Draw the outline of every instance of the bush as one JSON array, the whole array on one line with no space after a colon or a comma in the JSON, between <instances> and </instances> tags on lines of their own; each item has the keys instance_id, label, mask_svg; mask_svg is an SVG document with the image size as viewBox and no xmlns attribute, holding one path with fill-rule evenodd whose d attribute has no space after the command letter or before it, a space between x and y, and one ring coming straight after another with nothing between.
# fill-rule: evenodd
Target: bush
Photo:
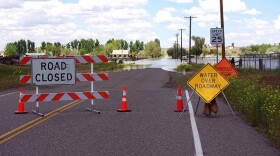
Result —
<instances>
[{"instance_id":1,"label":"bush","mask_svg":"<svg viewBox=\"0 0 280 156\"><path fill-rule=\"evenodd\" d=\"M175 71L180 72L184 72L191 71L192 67L193 66L185 64L181 64L178 66L177 67L175 70Z\"/></svg>"}]
</instances>

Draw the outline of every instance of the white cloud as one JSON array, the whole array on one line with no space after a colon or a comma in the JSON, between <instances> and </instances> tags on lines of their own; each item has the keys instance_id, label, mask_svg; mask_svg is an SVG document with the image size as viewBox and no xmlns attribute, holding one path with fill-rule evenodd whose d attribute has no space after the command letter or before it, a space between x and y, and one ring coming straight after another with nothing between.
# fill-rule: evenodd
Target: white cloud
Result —
<instances>
[{"instance_id":1,"label":"white cloud","mask_svg":"<svg viewBox=\"0 0 280 156\"><path fill-rule=\"evenodd\" d=\"M167 29L170 30L177 30L182 28L183 29L187 29L188 26L184 24L176 24L170 23L172 24L168 24Z\"/></svg>"},{"instance_id":2,"label":"white cloud","mask_svg":"<svg viewBox=\"0 0 280 156\"><path fill-rule=\"evenodd\" d=\"M192 3L193 0L167 0L169 1L179 3Z\"/></svg>"},{"instance_id":3,"label":"white cloud","mask_svg":"<svg viewBox=\"0 0 280 156\"><path fill-rule=\"evenodd\" d=\"M274 26L276 29L280 29L280 15L277 16L279 17L275 20L274 21Z\"/></svg>"},{"instance_id":4,"label":"white cloud","mask_svg":"<svg viewBox=\"0 0 280 156\"><path fill-rule=\"evenodd\" d=\"M154 22L157 23L183 23L184 21L185 20L181 17L174 17L172 14L172 12L174 12L177 10L173 8L165 8L157 12L156 16L154 18Z\"/></svg>"},{"instance_id":5,"label":"white cloud","mask_svg":"<svg viewBox=\"0 0 280 156\"><path fill-rule=\"evenodd\" d=\"M219 28L220 22L220 15L218 14L203 14L205 15L200 15L196 17L198 18L194 18L193 21L197 23L199 27L214 27L218 26ZM224 16L224 21L228 21L228 17L226 16Z\"/></svg>"},{"instance_id":6,"label":"white cloud","mask_svg":"<svg viewBox=\"0 0 280 156\"><path fill-rule=\"evenodd\" d=\"M183 10L183 13L187 15L193 15L194 16L201 15L205 14L205 12L202 8L196 7L191 7L193 8Z\"/></svg>"},{"instance_id":7,"label":"white cloud","mask_svg":"<svg viewBox=\"0 0 280 156\"><path fill-rule=\"evenodd\" d=\"M242 14L255 15L261 14L262 13L254 8L252 9L241 12Z\"/></svg>"},{"instance_id":8,"label":"white cloud","mask_svg":"<svg viewBox=\"0 0 280 156\"><path fill-rule=\"evenodd\" d=\"M159 37L156 33L149 31L144 32L142 31L135 31L129 34L126 34L125 38L126 37L128 39L133 41L141 39L142 41L146 42L156 39L154 38L159 38ZM122 37L123 39L123 36Z\"/></svg>"},{"instance_id":9,"label":"white cloud","mask_svg":"<svg viewBox=\"0 0 280 156\"><path fill-rule=\"evenodd\" d=\"M119 9L127 7L135 7L139 5L142 5L147 3L147 0L101 0L103 1L99 0L79 0L78 4L82 9L83 10L96 10L105 9L105 10L109 8L117 8Z\"/></svg>"},{"instance_id":10,"label":"white cloud","mask_svg":"<svg viewBox=\"0 0 280 156\"><path fill-rule=\"evenodd\" d=\"M17 0L8 0L10 1L4 0L0 0L0 8L5 8L6 9L11 8L15 8L20 7L20 2Z\"/></svg>"},{"instance_id":11,"label":"white cloud","mask_svg":"<svg viewBox=\"0 0 280 156\"><path fill-rule=\"evenodd\" d=\"M223 8L224 12L237 12L246 10L246 6L245 2L242 2L242 0L225 0L227 1L223 1ZM220 10L220 1L216 0L198 0L200 7L204 10L208 12L219 12Z\"/></svg>"},{"instance_id":12,"label":"white cloud","mask_svg":"<svg viewBox=\"0 0 280 156\"><path fill-rule=\"evenodd\" d=\"M244 22L246 23L248 28L257 29L261 29L268 28L268 22L260 19L254 18L253 19L249 19Z\"/></svg>"},{"instance_id":13,"label":"white cloud","mask_svg":"<svg viewBox=\"0 0 280 156\"><path fill-rule=\"evenodd\" d=\"M0 34L6 36L4 40L0 40L0 49L4 49L5 43L16 41L20 39L29 39L35 42L38 47L42 41L66 43L74 39L87 38L97 38L101 41L105 41L112 37L126 39L127 33L130 33L140 31L149 31L151 35L148 34L139 36L139 40L148 38L145 36L157 36L151 30L153 26L149 14L146 10L141 8L141 6L146 4L148 0L93 0L89 1L85 0L80 0L74 4L74 2L68 3L57 0L30 0L26 1L24 0L20 1L16 0L7 1L0 0ZM177 10L173 8L169 8L168 11L173 12Z\"/></svg>"}]
</instances>

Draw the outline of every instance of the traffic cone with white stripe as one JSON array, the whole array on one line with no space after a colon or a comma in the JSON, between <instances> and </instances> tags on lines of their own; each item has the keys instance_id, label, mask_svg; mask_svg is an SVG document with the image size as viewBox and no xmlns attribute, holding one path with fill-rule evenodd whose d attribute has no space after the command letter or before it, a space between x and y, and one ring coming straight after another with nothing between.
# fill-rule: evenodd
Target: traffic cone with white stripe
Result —
<instances>
[{"instance_id":1,"label":"traffic cone with white stripe","mask_svg":"<svg viewBox=\"0 0 280 156\"><path fill-rule=\"evenodd\" d=\"M122 97L121 108L116 111L121 112L131 112L131 110L129 110L128 111L127 106L126 92L127 92L126 86L124 86L123 93Z\"/></svg>"},{"instance_id":2,"label":"traffic cone with white stripe","mask_svg":"<svg viewBox=\"0 0 280 156\"><path fill-rule=\"evenodd\" d=\"M24 103L19 100L18 107L18 111L15 111L15 114L24 114L28 113L28 112L24 110ZM21 87L19 93L20 91L20 97L19 98L21 99L22 89Z\"/></svg>"},{"instance_id":3,"label":"traffic cone with white stripe","mask_svg":"<svg viewBox=\"0 0 280 156\"><path fill-rule=\"evenodd\" d=\"M177 90L177 97L176 95L177 101L177 106L176 110L173 111L177 112L182 112L183 110L183 105L182 94L182 90L180 86L180 84ZM184 111L186 111L185 109Z\"/></svg>"}]
</instances>

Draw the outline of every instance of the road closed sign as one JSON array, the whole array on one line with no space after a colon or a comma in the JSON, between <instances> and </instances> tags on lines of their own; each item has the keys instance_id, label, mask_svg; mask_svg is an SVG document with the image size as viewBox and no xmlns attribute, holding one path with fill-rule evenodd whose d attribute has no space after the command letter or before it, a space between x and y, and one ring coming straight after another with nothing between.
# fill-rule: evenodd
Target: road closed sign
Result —
<instances>
[{"instance_id":1,"label":"road closed sign","mask_svg":"<svg viewBox=\"0 0 280 156\"><path fill-rule=\"evenodd\" d=\"M229 85L229 83L213 66L209 64L207 64L193 77L188 81L188 85L207 103L209 103L224 89Z\"/></svg>"},{"instance_id":2,"label":"road closed sign","mask_svg":"<svg viewBox=\"0 0 280 156\"><path fill-rule=\"evenodd\" d=\"M237 75L237 71L235 69L231 64L226 58L223 58L219 63L215 65L215 67L224 77L228 79L229 78L231 78Z\"/></svg>"},{"instance_id":3,"label":"road closed sign","mask_svg":"<svg viewBox=\"0 0 280 156\"><path fill-rule=\"evenodd\" d=\"M73 58L46 58L48 59L40 58L33 58L31 63L32 67L32 84L37 86L42 85L70 85L75 84L76 80L75 65L75 59Z\"/></svg>"}]
</instances>

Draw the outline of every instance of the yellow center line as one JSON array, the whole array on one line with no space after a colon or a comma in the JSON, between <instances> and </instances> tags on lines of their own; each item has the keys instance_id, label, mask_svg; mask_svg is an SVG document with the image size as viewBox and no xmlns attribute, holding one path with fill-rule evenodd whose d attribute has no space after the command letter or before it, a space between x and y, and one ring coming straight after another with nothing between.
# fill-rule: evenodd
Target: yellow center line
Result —
<instances>
[{"instance_id":1,"label":"yellow center line","mask_svg":"<svg viewBox=\"0 0 280 156\"><path fill-rule=\"evenodd\" d=\"M50 118L55 116L61 112L62 112L73 107L82 102L83 101L75 101L68 104L50 112L45 115L45 117L40 117L27 123L16 128L0 136L0 145L5 142L24 132L33 127L45 121ZM9 136L7 135L11 135L10 136L6 138L4 137ZM12 135L9 134L14 134ZM17 131L19 132L16 132ZM15 132L17 133L14 133ZM3 139L4 138L6 139Z\"/></svg>"},{"instance_id":2,"label":"yellow center line","mask_svg":"<svg viewBox=\"0 0 280 156\"><path fill-rule=\"evenodd\" d=\"M34 123L34 122L38 122L36 121L41 120L41 117L37 118L22 125L4 134L0 136L0 140L8 135L11 135L9 134L16 132L14 131L18 131L18 130L27 126ZM75 102L77 101L74 101L70 103L61 107L57 108L57 109L50 112L45 115L45 117L57 111L59 111L59 110L64 108L74 103Z\"/></svg>"}]
</instances>

